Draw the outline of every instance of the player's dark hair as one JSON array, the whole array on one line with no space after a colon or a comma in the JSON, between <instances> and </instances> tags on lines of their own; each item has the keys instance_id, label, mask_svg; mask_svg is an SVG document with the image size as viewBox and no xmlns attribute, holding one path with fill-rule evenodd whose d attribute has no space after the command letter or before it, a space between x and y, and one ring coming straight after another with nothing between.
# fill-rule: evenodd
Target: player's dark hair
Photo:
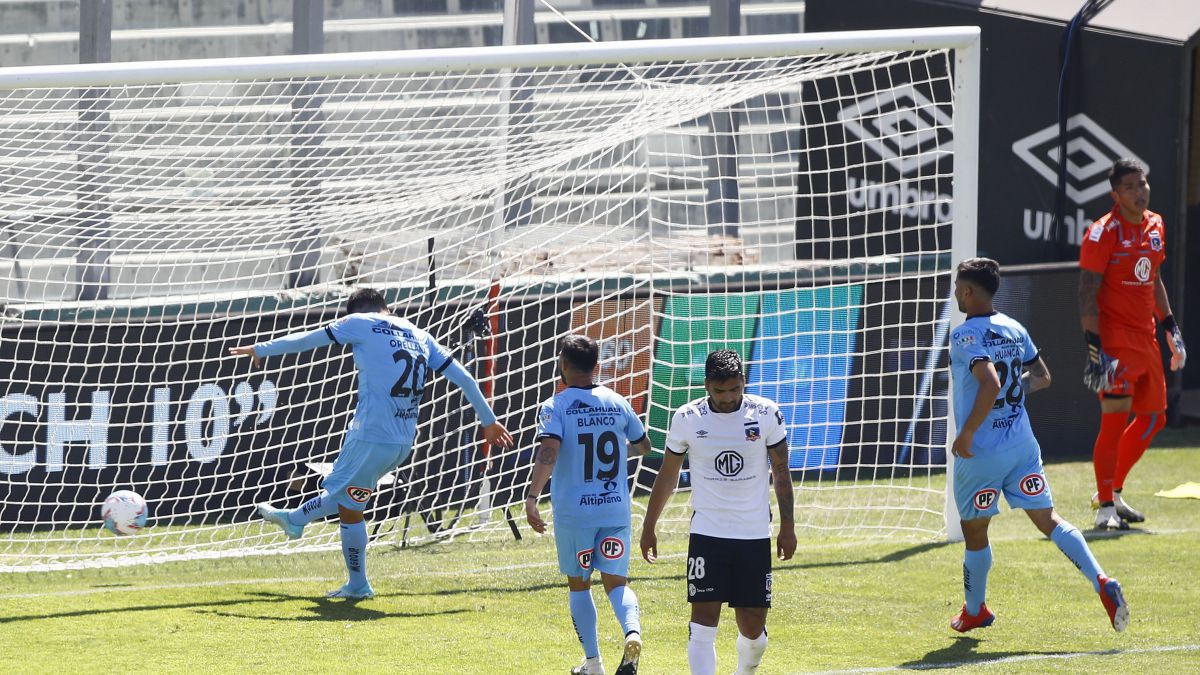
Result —
<instances>
[{"instance_id":1,"label":"player's dark hair","mask_svg":"<svg viewBox=\"0 0 1200 675\"><path fill-rule=\"evenodd\" d=\"M359 288L352 292L347 302L347 312L352 314L357 313L375 312L385 310L388 308L386 300L380 292L374 289L368 288Z\"/></svg>"},{"instance_id":2,"label":"player's dark hair","mask_svg":"<svg viewBox=\"0 0 1200 675\"><path fill-rule=\"evenodd\" d=\"M563 337L560 346L560 354L573 368L589 373L594 369L598 361L599 353L599 347L595 340L585 335L577 334L573 334Z\"/></svg>"},{"instance_id":3,"label":"player's dark hair","mask_svg":"<svg viewBox=\"0 0 1200 675\"><path fill-rule=\"evenodd\" d=\"M705 363L705 380L717 382L744 377L741 356L734 350L717 350L709 354Z\"/></svg>"},{"instance_id":4,"label":"player's dark hair","mask_svg":"<svg viewBox=\"0 0 1200 675\"><path fill-rule=\"evenodd\" d=\"M1123 158L1115 161L1108 173L1108 179L1111 187L1115 190L1124 176L1131 174L1138 173L1144 176L1146 172L1145 166L1138 160L1131 158Z\"/></svg>"},{"instance_id":5,"label":"player's dark hair","mask_svg":"<svg viewBox=\"0 0 1200 675\"><path fill-rule=\"evenodd\" d=\"M963 260L959 263L956 269L958 279L971 283L987 292L989 296L994 296L1000 286L1000 273L999 264L993 259L981 257L974 257Z\"/></svg>"}]
</instances>

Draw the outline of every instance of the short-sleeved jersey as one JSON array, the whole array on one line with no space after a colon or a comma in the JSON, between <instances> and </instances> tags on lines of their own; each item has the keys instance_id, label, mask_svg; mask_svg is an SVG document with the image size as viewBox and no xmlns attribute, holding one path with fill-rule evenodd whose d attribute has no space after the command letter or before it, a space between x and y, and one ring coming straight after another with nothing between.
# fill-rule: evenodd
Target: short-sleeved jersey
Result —
<instances>
[{"instance_id":1,"label":"short-sleeved jersey","mask_svg":"<svg viewBox=\"0 0 1200 675\"><path fill-rule=\"evenodd\" d=\"M538 420L538 439L555 438L561 442L558 458L552 473L551 499L556 525L580 527L607 527L630 525L630 503L628 479L628 443L636 443L645 437L644 427L627 400L607 387L594 385L590 387L568 387L543 403Z\"/></svg>"},{"instance_id":2,"label":"short-sleeved jersey","mask_svg":"<svg viewBox=\"0 0 1200 675\"><path fill-rule=\"evenodd\" d=\"M1145 210L1142 222L1137 224L1126 222L1115 206L1112 211L1091 225L1081 246L1080 268L1105 276L1097 299L1103 344L1120 341L1120 331L1111 331L1115 328L1154 334L1155 328L1155 289L1158 278L1159 268L1165 259L1165 231L1162 217L1156 213Z\"/></svg>"},{"instance_id":3,"label":"short-sleeved jersey","mask_svg":"<svg viewBox=\"0 0 1200 675\"><path fill-rule=\"evenodd\" d=\"M359 313L349 315L331 323L325 329L330 339L337 343L350 346L358 373L357 405L346 435L346 440L360 439L364 441L410 445L414 439L424 387L430 373L440 373L453 362L452 356L433 337L404 318L376 313Z\"/></svg>"},{"instance_id":4,"label":"short-sleeved jersey","mask_svg":"<svg viewBox=\"0 0 1200 675\"><path fill-rule=\"evenodd\" d=\"M980 385L971 370L980 361L992 361L1000 380L1001 390L988 415L974 435L973 454L988 453L1016 447L1025 447L1036 442L1026 409L1021 377L1024 368L1038 360L1039 353L1027 331L1019 322L1001 313L969 317L963 324L952 331L950 339L950 360L954 389L954 412L959 432L972 411Z\"/></svg>"},{"instance_id":5,"label":"short-sleeved jersey","mask_svg":"<svg viewBox=\"0 0 1200 675\"><path fill-rule=\"evenodd\" d=\"M786 440L786 428L778 405L767 398L746 394L739 410L729 413L717 413L711 409L707 397L690 402L677 410L671 422L666 443L668 452L688 455L694 513L691 523L691 533L731 539L758 539L771 537L768 448Z\"/></svg>"}]
</instances>

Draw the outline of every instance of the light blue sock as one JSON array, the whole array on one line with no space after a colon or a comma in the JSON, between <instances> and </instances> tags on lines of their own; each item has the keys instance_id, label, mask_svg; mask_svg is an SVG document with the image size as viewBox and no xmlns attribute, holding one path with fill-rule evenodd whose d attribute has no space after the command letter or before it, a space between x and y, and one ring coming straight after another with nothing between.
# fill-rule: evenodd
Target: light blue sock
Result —
<instances>
[{"instance_id":1,"label":"light blue sock","mask_svg":"<svg viewBox=\"0 0 1200 675\"><path fill-rule=\"evenodd\" d=\"M1051 539L1063 553L1092 584L1095 592L1099 592L1100 588L1098 576L1103 574L1101 567L1094 557L1080 531L1072 525L1066 522L1060 522L1051 534Z\"/></svg>"},{"instance_id":2,"label":"light blue sock","mask_svg":"<svg viewBox=\"0 0 1200 675\"><path fill-rule=\"evenodd\" d=\"M965 595L966 609L970 615L979 615L980 607L985 601L987 578L992 562L992 551L990 544L983 549L974 551L966 550L964 554L963 571L963 582Z\"/></svg>"},{"instance_id":3,"label":"light blue sock","mask_svg":"<svg viewBox=\"0 0 1200 675\"><path fill-rule=\"evenodd\" d=\"M594 658L599 656L597 629L597 611L590 590L571 591L569 595L569 606L574 625L584 651L585 658Z\"/></svg>"},{"instance_id":4,"label":"light blue sock","mask_svg":"<svg viewBox=\"0 0 1200 675\"><path fill-rule=\"evenodd\" d=\"M342 523L340 528L342 548L349 576L349 582L352 588L359 588L367 583L366 568L366 551L368 540L367 530L365 520L351 524Z\"/></svg>"},{"instance_id":5,"label":"light blue sock","mask_svg":"<svg viewBox=\"0 0 1200 675\"><path fill-rule=\"evenodd\" d=\"M305 525L315 520L332 515L337 512L338 506L328 493L324 492L305 502L299 507L289 512L287 518L292 525Z\"/></svg>"},{"instance_id":6,"label":"light blue sock","mask_svg":"<svg viewBox=\"0 0 1200 675\"><path fill-rule=\"evenodd\" d=\"M622 627L624 635L634 632L641 633L640 618L640 608L637 596L628 585L622 585L615 588L607 595L617 619Z\"/></svg>"}]
</instances>

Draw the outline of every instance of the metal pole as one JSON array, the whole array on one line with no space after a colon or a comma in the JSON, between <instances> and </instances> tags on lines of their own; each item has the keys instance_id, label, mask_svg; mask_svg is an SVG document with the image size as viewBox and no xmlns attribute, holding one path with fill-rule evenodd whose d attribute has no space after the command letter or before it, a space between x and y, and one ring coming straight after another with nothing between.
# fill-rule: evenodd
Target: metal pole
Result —
<instances>
[{"instance_id":1,"label":"metal pole","mask_svg":"<svg viewBox=\"0 0 1200 675\"><path fill-rule=\"evenodd\" d=\"M288 268L287 287L294 288L309 286L319 281L317 274L322 240L318 216L317 200L320 184L317 176L320 162L320 149L323 142L321 131L324 115L322 110L323 100L318 94L319 81L301 81L291 85L291 143L292 149L290 169L292 196L290 203L290 219L295 240L292 245ZM294 54L318 54L323 52L324 0L293 0L293 31L292 50Z\"/></svg>"},{"instance_id":2,"label":"metal pole","mask_svg":"<svg viewBox=\"0 0 1200 675\"><path fill-rule=\"evenodd\" d=\"M529 76L520 74L518 70L511 78L508 90L507 109L504 114L506 129L505 153L506 159L513 154L513 149L518 148L530 138L532 133L532 105L529 101L532 92L528 89ZM536 29L534 21L535 0L505 0L502 45L507 46L536 44ZM528 194L530 182L523 184L510 184L505 191L501 211L506 229L528 224L532 208L532 197Z\"/></svg>"},{"instance_id":3,"label":"metal pole","mask_svg":"<svg viewBox=\"0 0 1200 675\"><path fill-rule=\"evenodd\" d=\"M109 293L110 273L108 264L111 251L109 244L111 211L109 195L111 191L107 168L108 148L111 130L107 89L82 89L78 103L76 151L79 177L76 182L79 229L76 241L80 251L77 266L78 283L75 297L79 300L107 300ZM79 60L81 64L107 63L111 61L112 0L80 0Z\"/></svg>"},{"instance_id":4,"label":"metal pole","mask_svg":"<svg viewBox=\"0 0 1200 675\"><path fill-rule=\"evenodd\" d=\"M707 176L705 181L708 228L709 235L726 236L737 236L740 217L736 135L738 123L738 113L736 109L715 111L707 117L712 134L706 143L702 138L702 149L706 158ZM710 36L739 36L741 29L740 0L710 0Z\"/></svg>"}]
</instances>

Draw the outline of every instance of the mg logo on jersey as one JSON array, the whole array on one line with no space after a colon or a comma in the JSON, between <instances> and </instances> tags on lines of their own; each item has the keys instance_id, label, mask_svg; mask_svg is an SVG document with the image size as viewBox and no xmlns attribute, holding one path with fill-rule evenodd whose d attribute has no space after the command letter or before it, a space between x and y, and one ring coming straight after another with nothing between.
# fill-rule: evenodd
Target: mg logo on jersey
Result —
<instances>
[{"instance_id":1,"label":"mg logo on jersey","mask_svg":"<svg viewBox=\"0 0 1200 675\"><path fill-rule=\"evenodd\" d=\"M1152 269L1152 264L1148 257L1141 257L1135 264L1133 271L1136 279L1140 282L1146 283L1150 280Z\"/></svg>"},{"instance_id":2,"label":"mg logo on jersey","mask_svg":"<svg viewBox=\"0 0 1200 675\"><path fill-rule=\"evenodd\" d=\"M591 564L593 549L582 550L576 553L577 561L580 567L586 570L591 568Z\"/></svg>"},{"instance_id":3,"label":"mg logo on jersey","mask_svg":"<svg viewBox=\"0 0 1200 675\"><path fill-rule=\"evenodd\" d=\"M361 487L350 486L346 488L346 493L349 498L356 503L362 504L367 502L373 493L373 490Z\"/></svg>"},{"instance_id":4,"label":"mg logo on jersey","mask_svg":"<svg viewBox=\"0 0 1200 675\"><path fill-rule=\"evenodd\" d=\"M1116 159L1136 156L1132 151L1085 114L1078 113L1067 120L1066 164L1067 184L1066 195L1077 204L1083 205L1110 192L1111 188L1106 174ZM1058 124L1053 124L1013 143L1012 150L1025 163L1052 185L1057 186L1060 162Z\"/></svg>"},{"instance_id":5,"label":"mg logo on jersey","mask_svg":"<svg viewBox=\"0 0 1200 675\"><path fill-rule=\"evenodd\" d=\"M744 465L744 461L741 455L735 451L727 450L720 453L715 460L715 468L722 476L731 477L738 475L742 470Z\"/></svg>"},{"instance_id":6,"label":"mg logo on jersey","mask_svg":"<svg viewBox=\"0 0 1200 675\"><path fill-rule=\"evenodd\" d=\"M1046 486L1044 476L1036 474L1030 474L1021 479L1020 486L1022 492L1028 496L1036 496L1042 494Z\"/></svg>"},{"instance_id":7,"label":"mg logo on jersey","mask_svg":"<svg viewBox=\"0 0 1200 675\"><path fill-rule=\"evenodd\" d=\"M973 498L974 506L980 510L987 510L994 504L998 496L997 490L989 488L978 491Z\"/></svg>"},{"instance_id":8,"label":"mg logo on jersey","mask_svg":"<svg viewBox=\"0 0 1200 675\"><path fill-rule=\"evenodd\" d=\"M601 554L605 559L612 560L618 560L624 555L625 547L623 541L618 538L611 537L607 537L600 542L600 550Z\"/></svg>"}]
</instances>

